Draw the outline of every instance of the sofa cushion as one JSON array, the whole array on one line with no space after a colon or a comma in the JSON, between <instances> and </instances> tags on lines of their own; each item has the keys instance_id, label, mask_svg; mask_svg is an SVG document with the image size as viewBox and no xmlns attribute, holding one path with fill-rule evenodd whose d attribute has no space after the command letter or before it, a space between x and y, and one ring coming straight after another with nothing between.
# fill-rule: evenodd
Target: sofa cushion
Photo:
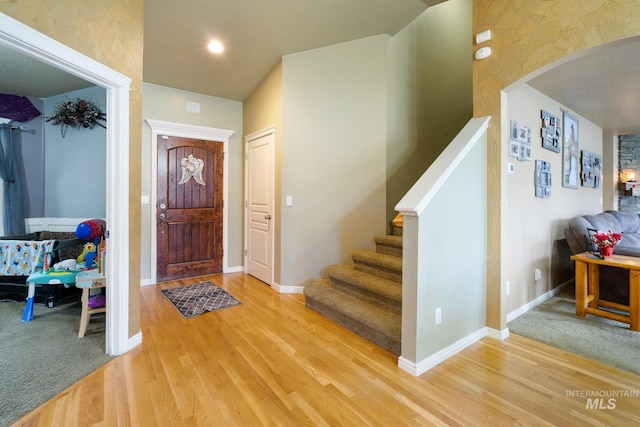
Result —
<instances>
[{"instance_id":1,"label":"sofa cushion","mask_svg":"<svg viewBox=\"0 0 640 427\"><path fill-rule=\"evenodd\" d=\"M621 224L615 216L608 212L604 212L596 215L584 215L584 218L591 224L592 228L596 230L605 232L610 231L617 233L623 232Z\"/></svg>"},{"instance_id":2,"label":"sofa cushion","mask_svg":"<svg viewBox=\"0 0 640 427\"><path fill-rule=\"evenodd\" d=\"M614 216L618 221L621 225L622 229L620 230L624 233L640 233L640 218L637 214L629 212L623 212L610 210L605 212Z\"/></svg>"}]
</instances>

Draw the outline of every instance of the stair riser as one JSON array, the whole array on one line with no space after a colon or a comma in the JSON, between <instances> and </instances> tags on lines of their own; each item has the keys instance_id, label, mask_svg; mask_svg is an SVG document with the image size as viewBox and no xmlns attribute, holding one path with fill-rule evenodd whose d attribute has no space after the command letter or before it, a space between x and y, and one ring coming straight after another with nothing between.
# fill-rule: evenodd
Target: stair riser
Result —
<instances>
[{"instance_id":1,"label":"stair riser","mask_svg":"<svg viewBox=\"0 0 640 427\"><path fill-rule=\"evenodd\" d=\"M400 340L389 336L379 331L374 330L363 325L363 324L352 319L347 315L312 298L305 298L305 305L309 308L330 319L334 322L359 335L371 342L396 355L400 355L401 351L401 345Z\"/></svg>"},{"instance_id":2,"label":"stair riser","mask_svg":"<svg viewBox=\"0 0 640 427\"><path fill-rule=\"evenodd\" d=\"M360 271L369 274L382 278L396 282L402 283L402 272L395 271L384 268L380 266L366 263L357 260L353 260L353 266L354 270Z\"/></svg>"},{"instance_id":3,"label":"stair riser","mask_svg":"<svg viewBox=\"0 0 640 427\"><path fill-rule=\"evenodd\" d=\"M393 246L389 246L381 244L376 244L376 252L383 254L394 256L401 258L402 258L402 248L398 248Z\"/></svg>"},{"instance_id":4,"label":"stair riser","mask_svg":"<svg viewBox=\"0 0 640 427\"><path fill-rule=\"evenodd\" d=\"M401 302L391 300L380 295L364 291L360 288L353 286L352 284L331 278L330 280L331 286L347 294L358 298L397 314L401 314L402 307Z\"/></svg>"}]
</instances>

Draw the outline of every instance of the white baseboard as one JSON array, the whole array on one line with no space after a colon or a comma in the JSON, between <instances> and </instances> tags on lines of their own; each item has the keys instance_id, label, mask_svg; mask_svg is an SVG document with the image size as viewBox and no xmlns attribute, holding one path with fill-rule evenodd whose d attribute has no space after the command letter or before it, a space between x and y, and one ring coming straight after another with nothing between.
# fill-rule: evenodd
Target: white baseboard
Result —
<instances>
[{"instance_id":1,"label":"white baseboard","mask_svg":"<svg viewBox=\"0 0 640 427\"><path fill-rule=\"evenodd\" d=\"M507 323L511 321L552 297L559 293L564 287L573 282L573 279L568 281L551 290L531 301L525 304L512 312L507 314L507 318L506 319Z\"/></svg>"},{"instance_id":2,"label":"white baseboard","mask_svg":"<svg viewBox=\"0 0 640 427\"><path fill-rule=\"evenodd\" d=\"M502 329L504 330L499 330L492 328L487 327L487 335L488 337L496 339L502 341L509 337L510 332L508 328Z\"/></svg>"},{"instance_id":3,"label":"white baseboard","mask_svg":"<svg viewBox=\"0 0 640 427\"><path fill-rule=\"evenodd\" d=\"M156 283L150 280L152 279L149 278L147 279L141 279L140 284L141 287L146 286L153 285Z\"/></svg>"},{"instance_id":4,"label":"white baseboard","mask_svg":"<svg viewBox=\"0 0 640 427\"><path fill-rule=\"evenodd\" d=\"M276 283L275 282L272 286L272 287L276 292L284 294L302 294L304 289L304 286L283 286Z\"/></svg>"},{"instance_id":5,"label":"white baseboard","mask_svg":"<svg viewBox=\"0 0 640 427\"><path fill-rule=\"evenodd\" d=\"M224 269L223 273L232 273L243 272L243 266L236 266L232 267L228 267L225 269Z\"/></svg>"},{"instance_id":6,"label":"white baseboard","mask_svg":"<svg viewBox=\"0 0 640 427\"><path fill-rule=\"evenodd\" d=\"M130 350L134 348L142 343L142 332L139 332L133 336L129 338L128 343L128 350Z\"/></svg>"},{"instance_id":7,"label":"white baseboard","mask_svg":"<svg viewBox=\"0 0 640 427\"><path fill-rule=\"evenodd\" d=\"M416 377L421 375L440 363L446 360L489 334L486 327L484 327L457 341L451 345L443 349L416 363L414 363L401 356L398 360L398 367L403 370Z\"/></svg>"}]
</instances>

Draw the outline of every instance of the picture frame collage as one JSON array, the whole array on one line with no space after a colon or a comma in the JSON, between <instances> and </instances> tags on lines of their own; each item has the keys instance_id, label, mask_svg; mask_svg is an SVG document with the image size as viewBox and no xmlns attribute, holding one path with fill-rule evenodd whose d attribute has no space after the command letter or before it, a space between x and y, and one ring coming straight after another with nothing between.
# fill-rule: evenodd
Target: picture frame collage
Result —
<instances>
[{"instance_id":1,"label":"picture frame collage","mask_svg":"<svg viewBox=\"0 0 640 427\"><path fill-rule=\"evenodd\" d=\"M563 187L576 188L580 185L591 188L602 188L602 155L584 150L579 151L579 119L561 106L562 118L546 110L541 110L541 129L540 134L543 148L558 153L562 153L562 177L561 182ZM509 156L515 157L520 161L527 161L532 159L531 128L510 119ZM547 198L551 196L551 162L544 160L535 160L534 178L535 196L541 198Z\"/></svg>"},{"instance_id":2,"label":"picture frame collage","mask_svg":"<svg viewBox=\"0 0 640 427\"><path fill-rule=\"evenodd\" d=\"M510 156L515 157L520 161L530 161L532 155L531 132L531 128L526 126L520 125L518 122L510 121L510 131L509 154Z\"/></svg>"},{"instance_id":3,"label":"picture frame collage","mask_svg":"<svg viewBox=\"0 0 640 427\"><path fill-rule=\"evenodd\" d=\"M543 160L535 160L535 197L544 198L550 197L551 193L551 186L552 182L551 177L551 163Z\"/></svg>"}]
</instances>

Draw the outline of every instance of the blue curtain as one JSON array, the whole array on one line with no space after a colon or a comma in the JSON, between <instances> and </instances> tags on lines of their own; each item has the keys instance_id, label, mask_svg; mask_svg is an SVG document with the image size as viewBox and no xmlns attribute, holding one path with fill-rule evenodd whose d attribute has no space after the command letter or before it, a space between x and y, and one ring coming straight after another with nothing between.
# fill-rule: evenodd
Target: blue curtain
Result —
<instances>
[{"instance_id":1,"label":"blue curtain","mask_svg":"<svg viewBox=\"0 0 640 427\"><path fill-rule=\"evenodd\" d=\"M3 123L0 127L0 176L3 181L4 204L3 221L5 235L17 234L21 234L25 232L24 217L23 198L19 172L15 155L14 154L14 149L11 126Z\"/></svg>"}]
</instances>

